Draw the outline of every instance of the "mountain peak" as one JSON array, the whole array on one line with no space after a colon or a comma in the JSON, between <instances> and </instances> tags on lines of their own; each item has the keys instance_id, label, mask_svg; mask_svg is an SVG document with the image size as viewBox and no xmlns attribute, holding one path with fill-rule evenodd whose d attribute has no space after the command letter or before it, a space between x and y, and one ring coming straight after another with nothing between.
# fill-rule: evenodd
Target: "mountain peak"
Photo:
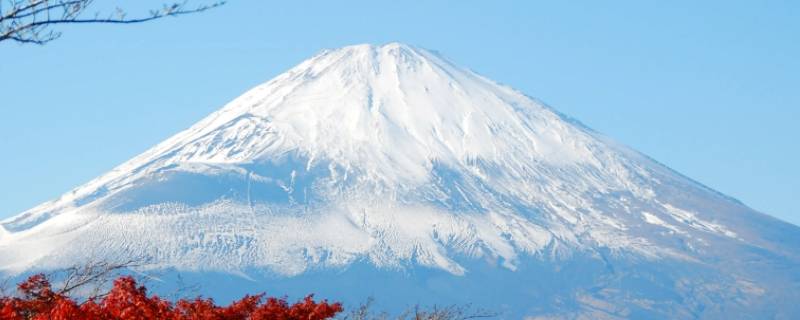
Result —
<instances>
[{"instance_id":1,"label":"mountain peak","mask_svg":"<svg viewBox=\"0 0 800 320\"><path fill-rule=\"evenodd\" d=\"M358 45L321 53L240 97L169 143L170 157L178 162L246 163L296 150L311 158L325 158L347 168L374 166L370 172L390 180L405 179L423 181L434 160L455 166L472 158L493 162L512 156L521 157L514 162L532 159L551 163L566 164L591 160L590 139L583 130L567 124L554 112L516 92L454 65L430 52L397 43L382 46Z\"/></svg>"},{"instance_id":2,"label":"mountain peak","mask_svg":"<svg viewBox=\"0 0 800 320\"><path fill-rule=\"evenodd\" d=\"M422 64L435 65L445 61L431 52L427 50L400 43L394 42L382 45L362 44L347 46L341 48L324 50L320 53L297 66L296 69L302 69L309 66L312 70L323 70L329 68L336 70L346 70L357 74L363 72L377 73L411 69Z\"/></svg>"},{"instance_id":3,"label":"mountain peak","mask_svg":"<svg viewBox=\"0 0 800 320\"><path fill-rule=\"evenodd\" d=\"M317 56L335 54L335 55L362 56L371 56L375 57L379 56L383 53L391 53L396 56L405 55L410 56L408 57L415 56L419 59L424 59L422 55L431 54L429 50L424 49L411 45L399 42L391 42L380 45L365 43L346 46L334 49L325 49Z\"/></svg>"},{"instance_id":4,"label":"mountain peak","mask_svg":"<svg viewBox=\"0 0 800 320\"><path fill-rule=\"evenodd\" d=\"M534 201L563 201L567 195L577 201L583 194L625 190L639 197L650 197L654 190L646 183L641 183L642 165L628 158L626 150L610 145L583 127L564 120L558 113L518 92L460 67L429 51L398 43L380 45L356 45L322 52L269 81L252 89L196 124L104 175L54 201L42 205L4 222L6 229L17 232L28 229L71 208L92 206L135 209L165 201L184 203L183 193L169 190L155 198L126 195L131 191L179 175L212 175L231 170L252 178L276 181L264 167L288 172L290 181L301 175L310 175L304 199L346 197L353 201L369 200L380 194L391 194L404 203L423 197L429 205L456 207L469 203L472 211L484 212L499 204L497 198L481 205L468 195L489 187L511 193L506 196ZM463 180L457 189L438 190L429 186L444 178ZM285 180L280 187L295 201L297 188ZM558 212L569 222L579 218L572 213ZM206 203L215 201L218 194L206 199L188 202ZM324 190L317 184L319 179L326 181ZM253 195L247 190L248 204L253 202ZM178 185L171 188L182 189L188 186Z\"/></svg>"}]
</instances>

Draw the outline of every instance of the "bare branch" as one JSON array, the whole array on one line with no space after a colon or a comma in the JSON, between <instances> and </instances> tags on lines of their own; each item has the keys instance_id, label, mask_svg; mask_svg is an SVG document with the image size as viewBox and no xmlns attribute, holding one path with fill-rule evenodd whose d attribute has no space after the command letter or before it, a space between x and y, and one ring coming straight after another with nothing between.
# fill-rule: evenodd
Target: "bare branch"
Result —
<instances>
[{"instance_id":1,"label":"bare branch","mask_svg":"<svg viewBox=\"0 0 800 320\"><path fill-rule=\"evenodd\" d=\"M7 0L8 7L4 7L0 1L0 42L9 40L22 43L44 44L60 37L61 33L51 28L63 24L129 24L140 23L159 19L201 12L224 5L226 1L221 1L189 8L186 1L182 2L164 3L161 9L151 9L149 15L129 18L127 12L120 8L109 14L103 14L96 12L91 17L86 17L86 13L93 4L94 0Z\"/></svg>"},{"instance_id":2,"label":"bare branch","mask_svg":"<svg viewBox=\"0 0 800 320\"><path fill-rule=\"evenodd\" d=\"M9 293L11 292L9 283L11 282L11 279L6 277L1 280L0 281L0 296L7 296L11 295Z\"/></svg>"},{"instance_id":3,"label":"bare branch","mask_svg":"<svg viewBox=\"0 0 800 320\"><path fill-rule=\"evenodd\" d=\"M443 307L435 306L422 308L418 305L408 309L396 316L392 316L385 312L379 313L373 313L371 310L374 301L371 297L367 302L354 309L348 314L344 315L343 320L387 320L391 319L402 320L467 320L472 319L495 318L500 317L499 313L490 312L480 309L476 309L469 305L454 305Z\"/></svg>"}]
</instances>

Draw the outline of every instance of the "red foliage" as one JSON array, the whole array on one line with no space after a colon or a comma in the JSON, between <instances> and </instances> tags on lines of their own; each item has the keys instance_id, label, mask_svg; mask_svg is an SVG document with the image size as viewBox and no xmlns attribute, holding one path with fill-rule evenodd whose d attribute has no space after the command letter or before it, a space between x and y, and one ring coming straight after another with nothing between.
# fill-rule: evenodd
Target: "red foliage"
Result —
<instances>
[{"instance_id":1,"label":"red foliage","mask_svg":"<svg viewBox=\"0 0 800 320\"><path fill-rule=\"evenodd\" d=\"M31 277L18 285L19 297L0 297L0 320L67 320L72 319L105 320L117 319L128 320L148 320L153 319L176 320L303 320L318 320L327 319L342 311L341 303L329 303L324 300L316 303L311 295L293 304L288 303L285 299L266 297L262 294L247 296L226 306L217 306L212 299L196 298L192 300L181 299L174 304L157 296L147 296L146 288L137 284L133 277L121 277L116 280L111 290L102 299L90 299L82 303L78 303L66 295L53 291L49 282L45 276L40 274Z\"/></svg>"}]
</instances>

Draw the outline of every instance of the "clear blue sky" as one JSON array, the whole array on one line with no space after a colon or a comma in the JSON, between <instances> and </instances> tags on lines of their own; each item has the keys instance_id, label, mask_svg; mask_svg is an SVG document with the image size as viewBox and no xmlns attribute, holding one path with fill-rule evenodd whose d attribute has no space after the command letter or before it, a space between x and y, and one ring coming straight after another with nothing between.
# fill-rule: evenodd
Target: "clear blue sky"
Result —
<instances>
[{"instance_id":1,"label":"clear blue sky","mask_svg":"<svg viewBox=\"0 0 800 320\"><path fill-rule=\"evenodd\" d=\"M138 25L114 26L76 26L64 28L64 38L43 47L0 42L0 218L7 217L55 197L99 175L204 117L244 91L269 79L320 50L352 44L399 41L439 51L453 61L542 100L557 109L711 187L739 199L756 209L800 225L800 58L800 1L471 1L311 1L232 1L222 8L201 14Z\"/></svg>"}]
</instances>

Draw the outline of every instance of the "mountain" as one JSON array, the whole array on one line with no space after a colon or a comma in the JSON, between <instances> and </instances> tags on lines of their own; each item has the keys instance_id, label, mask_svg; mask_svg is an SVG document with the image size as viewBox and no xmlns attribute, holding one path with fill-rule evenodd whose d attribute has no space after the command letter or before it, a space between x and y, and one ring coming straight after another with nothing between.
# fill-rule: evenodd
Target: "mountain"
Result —
<instances>
[{"instance_id":1,"label":"mountain","mask_svg":"<svg viewBox=\"0 0 800 320\"><path fill-rule=\"evenodd\" d=\"M205 294L231 293L251 288L295 295L311 292L355 303L371 295L391 308L414 303L470 303L503 313L503 318L784 318L800 318L800 236L800 228L765 215L681 175L651 159L604 136L532 98L455 65L433 51L395 43L379 46L357 45L321 53L239 97L201 121L98 178L57 198L0 223L0 270L9 275L55 269L91 260L142 259L153 262L145 268L194 279L206 287Z\"/></svg>"}]
</instances>

